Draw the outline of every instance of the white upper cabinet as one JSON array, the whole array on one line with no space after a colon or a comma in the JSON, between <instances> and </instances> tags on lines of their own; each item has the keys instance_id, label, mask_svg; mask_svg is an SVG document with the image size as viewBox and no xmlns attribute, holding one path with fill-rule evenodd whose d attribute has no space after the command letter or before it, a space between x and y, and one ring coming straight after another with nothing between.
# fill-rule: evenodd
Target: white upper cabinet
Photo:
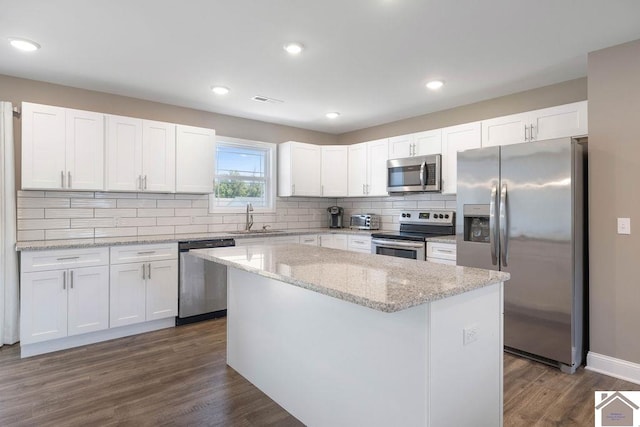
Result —
<instances>
[{"instance_id":1,"label":"white upper cabinet","mask_svg":"<svg viewBox=\"0 0 640 427\"><path fill-rule=\"evenodd\" d=\"M176 124L143 120L142 171L143 169L143 190L157 192L175 192L176 168Z\"/></svg>"},{"instance_id":2,"label":"white upper cabinet","mask_svg":"<svg viewBox=\"0 0 640 427\"><path fill-rule=\"evenodd\" d=\"M211 129L201 128L181 125L177 125L176 132L176 192L191 193L211 193L213 190L215 147L215 131Z\"/></svg>"},{"instance_id":3,"label":"white upper cabinet","mask_svg":"<svg viewBox=\"0 0 640 427\"><path fill-rule=\"evenodd\" d=\"M278 145L278 194L280 197L297 196L303 196L318 197L322 195L321 178L321 146L304 143L289 141Z\"/></svg>"},{"instance_id":4,"label":"white upper cabinet","mask_svg":"<svg viewBox=\"0 0 640 427\"><path fill-rule=\"evenodd\" d=\"M389 159L393 159L423 155L441 154L442 150L441 146L442 142L441 129L426 131L389 138Z\"/></svg>"},{"instance_id":5,"label":"white upper cabinet","mask_svg":"<svg viewBox=\"0 0 640 427\"><path fill-rule=\"evenodd\" d=\"M367 142L349 145L348 150L348 196L366 196L367 174Z\"/></svg>"},{"instance_id":6,"label":"white upper cabinet","mask_svg":"<svg viewBox=\"0 0 640 427\"><path fill-rule=\"evenodd\" d=\"M505 145L557 138L586 135L588 131L587 118L587 100L528 112L510 115L482 121L482 147Z\"/></svg>"},{"instance_id":7,"label":"white upper cabinet","mask_svg":"<svg viewBox=\"0 0 640 427\"><path fill-rule=\"evenodd\" d=\"M442 129L442 150L443 154L442 163L442 193L447 194L455 194L457 191L457 152L481 147L481 122L470 123Z\"/></svg>"},{"instance_id":8,"label":"white upper cabinet","mask_svg":"<svg viewBox=\"0 0 640 427\"><path fill-rule=\"evenodd\" d=\"M106 189L114 191L141 191L142 166L142 119L111 115L106 118L107 162L107 178Z\"/></svg>"},{"instance_id":9,"label":"white upper cabinet","mask_svg":"<svg viewBox=\"0 0 640 427\"><path fill-rule=\"evenodd\" d=\"M386 163L388 159L389 147L389 139L383 139L351 145L349 146L348 153L348 196L387 196L387 174Z\"/></svg>"},{"instance_id":10,"label":"white upper cabinet","mask_svg":"<svg viewBox=\"0 0 640 427\"><path fill-rule=\"evenodd\" d=\"M530 138L535 141L548 139L578 136L583 136L588 134L588 118L587 101L580 102L537 110L532 112L532 127L530 133Z\"/></svg>"},{"instance_id":11,"label":"white upper cabinet","mask_svg":"<svg viewBox=\"0 0 640 427\"><path fill-rule=\"evenodd\" d=\"M22 189L84 190L102 190L104 186L104 114L29 103L22 103Z\"/></svg>"},{"instance_id":12,"label":"white upper cabinet","mask_svg":"<svg viewBox=\"0 0 640 427\"><path fill-rule=\"evenodd\" d=\"M348 195L348 146L342 145L340 146L321 146L321 192L323 197L344 197Z\"/></svg>"},{"instance_id":13,"label":"white upper cabinet","mask_svg":"<svg viewBox=\"0 0 640 427\"><path fill-rule=\"evenodd\" d=\"M175 192L176 166L176 124L109 115L107 119L107 190L122 191L136 191Z\"/></svg>"}]
</instances>

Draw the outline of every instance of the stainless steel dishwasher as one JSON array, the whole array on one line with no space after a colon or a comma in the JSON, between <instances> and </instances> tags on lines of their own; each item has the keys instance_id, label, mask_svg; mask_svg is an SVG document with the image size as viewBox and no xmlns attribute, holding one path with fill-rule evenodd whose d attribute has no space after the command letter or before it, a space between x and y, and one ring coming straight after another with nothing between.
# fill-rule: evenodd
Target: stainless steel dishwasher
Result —
<instances>
[{"instance_id":1,"label":"stainless steel dishwasher","mask_svg":"<svg viewBox=\"0 0 640 427\"><path fill-rule=\"evenodd\" d=\"M227 307L227 266L202 259L189 254L189 250L210 248L235 246L235 239L216 239L214 240L192 241L179 242L179 301L178 316L176 320L176 325L180 325L213 318L225 316Z\"/></svg>"}]
</instances>

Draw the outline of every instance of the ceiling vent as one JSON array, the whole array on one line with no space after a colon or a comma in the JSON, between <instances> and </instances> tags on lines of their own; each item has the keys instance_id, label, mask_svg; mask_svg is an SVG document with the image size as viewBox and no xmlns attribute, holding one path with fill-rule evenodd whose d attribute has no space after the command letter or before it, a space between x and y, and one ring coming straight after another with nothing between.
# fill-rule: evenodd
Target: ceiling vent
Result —
<instances>
[{"instance_id":1,"label":"ceiling vent","mask_svg":"<svg viewBox=\"0 0 640 427\"><path fill-rule=\"evenodd\" d=\"M284 101L267 97L258 95L251 97L252 100L259 102L266 103L279 104L284 102Z\"/></svg>"}]
</instances>

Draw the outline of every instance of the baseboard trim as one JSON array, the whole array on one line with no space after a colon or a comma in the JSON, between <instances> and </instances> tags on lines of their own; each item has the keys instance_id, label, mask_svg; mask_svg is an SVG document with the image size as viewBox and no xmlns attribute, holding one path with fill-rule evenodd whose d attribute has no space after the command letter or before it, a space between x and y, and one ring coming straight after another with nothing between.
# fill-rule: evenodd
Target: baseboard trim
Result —
<instances>
[{"instance_id":1,"label":"baseboard trim","mask_svg":"<svg viewBox=\"0 0 640 427\"><path fill-rule=\"evenodd\" d=\"M175 317L168 318L151 321L130 325L107 329L100 331L36 343L20 345L21 354L21 358L29 357L56 351L73 348L81 346L124 337L171 327L175 327Z\"/></svg>"},{"instance_id":2,"label":"baseboard trim","mask_svg":"<svg viewBox=\"0 0 640 427\"><path fill-rule=\"evenodd\" d=\"M640 364L635 363L592 352L588 352L587 357L587 363L585 369L607 375L637 384L640 384Z\"/></svg>"}]
</instances>

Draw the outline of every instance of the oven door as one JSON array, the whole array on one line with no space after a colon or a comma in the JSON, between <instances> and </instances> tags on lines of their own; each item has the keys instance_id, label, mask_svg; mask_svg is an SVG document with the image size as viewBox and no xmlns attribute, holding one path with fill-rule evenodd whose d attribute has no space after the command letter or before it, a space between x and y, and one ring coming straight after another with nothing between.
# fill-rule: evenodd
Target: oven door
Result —
<instances>
[{"instance_id":1,"label":"oven door","mask_svg":"<svg viewBox=\"0 0 640 427\"><path fill-rule=\"evenodd\" d=\"M384 255L419 260L426 260L426 242L417 242L400 240L382 239L372 239L371 253L374 254Z\"/></svg>"}]
</instances>

